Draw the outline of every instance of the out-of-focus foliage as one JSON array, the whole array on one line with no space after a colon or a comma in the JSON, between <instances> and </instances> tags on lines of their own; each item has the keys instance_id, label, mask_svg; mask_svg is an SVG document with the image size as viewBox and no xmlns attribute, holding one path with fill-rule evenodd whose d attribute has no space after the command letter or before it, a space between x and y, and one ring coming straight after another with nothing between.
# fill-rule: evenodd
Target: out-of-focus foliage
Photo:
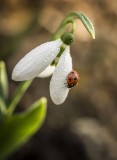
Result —
<instances>
[{"instance_id":1,"label":"out-of-focus foliage","mask_svg":"<svg viewBox=\"0 0 117 160\"><path fill-rule=\"evenodd\" d=\"M20 146L29 140L29 139L41 126L46 116L46 104L47 106L46 98L42 98L33 104L25 111L21 113L13 114L13 112L26 91L30 85L32 81L29 81L21 83L14 94L13 98L11 100L9 104L8 93L8 83L6 70L5 63L2 61L0 61L0 91L1 89L0 96L0 159L2 159L6 157Z\"/></svg>"},{"instance_id":2,"label":"out-of-focus foliage","mask_svg":"<svg viewBox=\"0 0 117 160\"><path fill-rule=\"evenodd\" d=\"M4 99L7 99L8 97L8 80L7 76L5 63L2 61L0 63L0 97Z\"/></svg>"},{"instance_id":3,"label":"out-of-focus foliage","mask_svg":"<svg viewBox=\"0 0 117 160\"><path fill-rule=\"evenodd\" d=\"M6 69L5 63L2 61L0 61L0 112L2 113L6 113L6 103L8 96L8 81Z\"/></svg>"},{"instance_id":4,"label":"out-of-focus foliage","mask_svg":"<svg viewBox=\"0 0 117 160\"><path fill-rule=\"evenodd\" d=\"M0 136L0 159L7 156L10 153L15 150L22 144L29 140L29 139L40 127L45 118L46 112L46 100L44 97L36 102L26 111L22 113L18 114L14 114L13 116L9 117L3 117L5 118L0 121L0 129L1 127Z\"/></svg>"}]
</instances>

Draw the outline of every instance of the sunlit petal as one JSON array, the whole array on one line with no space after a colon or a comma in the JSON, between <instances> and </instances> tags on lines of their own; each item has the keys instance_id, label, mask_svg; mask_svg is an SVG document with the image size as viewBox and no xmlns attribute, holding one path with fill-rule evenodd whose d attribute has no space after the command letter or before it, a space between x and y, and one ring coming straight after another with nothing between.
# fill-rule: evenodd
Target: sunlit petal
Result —
<instances>
[{"instance_id":1,"label":"sunlit petal","mask_svg":"<svg viewBox=\"0 0 117 160\"><path fill-rule=\"evenodd\" d=\"M44 71L40 73L37 77L41 78L45 78L51 76L53 73L55 69L55 66L53 66L49 65Z\"/></svg>"},{"instance_id":2,"label":"sunlit petal","mask_svg":"<svg viewBox=\"0 0 117 160\"><path fill-rule=\"evenodd\" d=\"M37 76L44 70L47 68L55 58L59 52L60 50L60 48L63 42L62 43L61 39L57 39L56 41L53 41L45 43L37 47L32 50L27 54L18 62L13 71L12 75L12 79L16 81L20 81L32 79Z\"/></svg>"},{"instance_id":3,"label":"sunlit petal","mask_svg":"<svg viewBox=\"0 0 117 160\"><path fill-rule=\"evenodd\" d=\"M68 45L65 50L61 56L59 61L57 65L54 73L51 79L50 86L50 95L52 99L53 102L58 105L63 103L65 100L68 94L69 90L69 88L67 88L66 80L69 73L71 72L72 68L72 59L70 53L70 49Z\"/></svg>"}]
</instances>

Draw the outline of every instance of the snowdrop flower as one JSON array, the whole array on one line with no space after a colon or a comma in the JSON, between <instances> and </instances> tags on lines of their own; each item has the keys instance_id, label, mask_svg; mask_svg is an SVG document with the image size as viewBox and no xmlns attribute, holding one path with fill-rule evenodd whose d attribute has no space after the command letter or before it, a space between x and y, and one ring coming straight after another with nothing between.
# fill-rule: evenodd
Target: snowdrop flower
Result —
<instances>
[{"instance_id":1,"label":"snowdrop flower","mask_svg":"<svg viewBox=\"0 0 117 160\"><path fill-rule=\"evenodd\" d=\"M54 39L60 35L64 30L66 26L71 22L72 26L71 32L67 32L65 33L59 38L57 40L45 43L37 47L32 50L17 63L13 71L12 75L12 79L16 81L21 81L33 79L33 78L38 77L43 78L52 75L51 81L50 84L50 95L54 103L58 105L64 102L68 94L70 88L74 87L78 83L79 79L79 77L78 73L74 70L72 70L72 59L70 55L70 46L73 42L74 38L75 24L75 20L77 19L81 20L81 21L85 27L92 37L93 38L95 38L95 31L92 23L88 17L82 13L80 12L72 12L66 16L63 20L54 36L53 35Z\"/></svg>"},{"instance_id":2,"label":"snowdrop flower","mask_svg":"<svg viewBox=\"0 0 117 160\"><path fill-rule=\"evenodd\" d=\"M62 38L57 39L57 40L45 43L37 47L32 50L21 59L16 65L13 71L12 75L12 79L16 81L21 81L33 79L35 77L40 77L42 78L47 77L53 74L50 84L50 94L52 99L55 104L60 104L64 102L68 94L69 90L69 89L66 84L67 77L70 72L71 72L72 68L72 60L70 54L70 45L73 41L73 34L69 32L67 32L60 37ZM51 65L54 60L55 60L58 59L59 59L57 63L56 60L55 62L56 63L54 66ZM64 49L61 54L61 47L65 48ZM55 69L55 66L56 64L56 67Z\"/></svg>"}]
</instances>

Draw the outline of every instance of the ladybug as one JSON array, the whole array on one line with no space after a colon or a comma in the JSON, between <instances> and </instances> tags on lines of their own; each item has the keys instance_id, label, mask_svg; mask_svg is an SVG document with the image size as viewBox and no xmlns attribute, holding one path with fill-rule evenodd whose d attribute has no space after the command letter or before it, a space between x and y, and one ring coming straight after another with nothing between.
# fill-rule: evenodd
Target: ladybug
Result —
<instances>
[{"instance_id":1,"label":"ladybug","mask_svg":"<svg viewBox=\"0 0 117 160\"><path fill-rule=\"evenodd\" d=\"M68 74L67 79L67 87L70 88L71 88L78 84L80 78L78 73L74 70L73 70Z\"/></svg>"}]
</instances>

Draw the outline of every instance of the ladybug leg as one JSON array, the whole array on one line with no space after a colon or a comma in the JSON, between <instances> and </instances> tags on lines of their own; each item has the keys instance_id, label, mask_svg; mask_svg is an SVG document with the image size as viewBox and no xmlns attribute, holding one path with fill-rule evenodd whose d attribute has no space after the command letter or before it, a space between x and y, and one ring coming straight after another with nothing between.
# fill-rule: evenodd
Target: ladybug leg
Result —
<instances>
[{"instance_id":1,"label":"ladybug leg","mask_svg":"<svg viewBox=\"0 0 117 160\"><path fill-rule=\"evenodd\" d=\"M68 85L67 84L67 78L66 81L64 84Z\"/></svg>"},{"instance_id":2,"label":"ladybug leg","mask_svg":"<svg viewBox=\"0 0 117 160\"><path fill-rule=\"evenodd\" d=\"M68 84L66 83L68 82L64 83L65 85L65 87L69 88Z\"/></svg>"}]
</instances>

